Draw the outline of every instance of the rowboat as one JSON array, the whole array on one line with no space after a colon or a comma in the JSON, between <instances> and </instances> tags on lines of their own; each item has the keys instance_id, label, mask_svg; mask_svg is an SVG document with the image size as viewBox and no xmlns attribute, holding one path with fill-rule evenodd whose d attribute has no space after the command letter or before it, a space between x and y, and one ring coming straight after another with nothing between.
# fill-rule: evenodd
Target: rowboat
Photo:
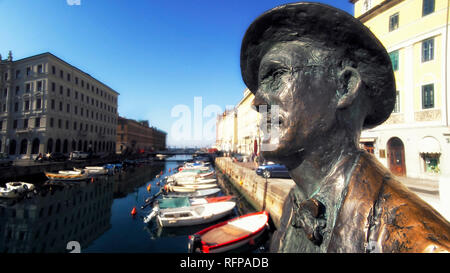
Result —
<instances>
[{"instance_id":1,"label":"rowboat","mask_svg":"<svg viewBox=\"0 0 450 273\"><path fill-rule=\"evenodd\" d=\"M186 179L184 180L178 180L174 183L177 185L183 186L198 185L216 183L217 181L217 179Z\"/></svg>"},{"instance_id":2,"label":"rowboat","mask_svg":"<svg viewBox=\"0 0 450 273\"><path fill-rule=\"evenodd\" d=\"M214 183L209 183L211 184L192 185L180 186L166 185L164 188L169 192L191 192L202 189L207 189L216 188L218 184Z\"/></svg>"},{"instance_id":3,"label":"rowboat","mask_svg":"<svg viewBox=\"0 0 450 273\"><path fill-rule=\"evenodd\" d=\"M167 193L163 196L167 197L165 198L176 197L184 196L189 197L199 197L210 196L218 193L221 190L218 188L211 188L213 189L196 190L198 191L188 192L173 192Z\"/></svg>"},{"instance_id":4,"label":"rowboat","mask_svg":"<svg viewBox=\"0 0 450 273\"><path fill-rule=\"evenodd\" d=\"M83 169L74 168L75 171L78 171L87 173L89 175L101 175L108 174L108 170L104 167L95 167L97 166L92 167L88 166Z\"/></svg>"},{"instance_id":5,"label":"rowboat","mask_svg":"<svg viewBox=\"0 0 450 273\"><path fill-rule=\"evenodd\" d=\"M219 223L202 230L189 237L189 242L188 246L189 252L194 252L213 253L224 252L232 250L254 241L257 238L262 235L268 225L269 215L265 210L260 212L252 213Z\"/></svg>"},{"instance_id":6,"label":"rowboat","mask_svg":"<svg viewBox=\"0 0 450 273\"><path fill-rule=\"evenodd\" d=\"M34 190L35 186L33 184L24 182L9 182L4 185L7 187L0 187L0 197L3 198L15 198L19 196L21 194L25 192Z\"/></svg>"},{"instance_id":7,"label":"rowboat","mask_svg":"<svg viewBox=\"0 0 450 273\"><path fill-rule=\"evenodd\" d=\"M228 201L224 202L220 202L210 203L199 205L187 207L176 208L162 209L155 208L151 211L156 216L158 224L162 227L173 227L186 226L209 223L219 219L229 214L235 208L236 204L235 202Z\"/></svg>"},{"instance_id":8,"label":"rowboat","mask_svg":"<svg viewBox=\"0 0 450 273\"><path fill-rule=\"evenodd\" d=\"M89 178L87 174L74 171L68 171L64 173L58 173L44 172L48 179L51 180L72 181L76 181L85 180ZM74 172L75 173L70 173L70 172Z\"/></svg>"},{"instance_id":9,"label":"rowboat","mask_svg":"<svg viewBox=\"0 0 450 273\"><path fill-rule=\"evenodd\" d=\"M228 201L232 199L234 197L230 195L227 196L211 197L190 198L188 197L180 197L164 198L157 200L157 205L161 209L172 208L190 206L201 205L209 203L220 202Z\"/></svg>"}]
</instances>

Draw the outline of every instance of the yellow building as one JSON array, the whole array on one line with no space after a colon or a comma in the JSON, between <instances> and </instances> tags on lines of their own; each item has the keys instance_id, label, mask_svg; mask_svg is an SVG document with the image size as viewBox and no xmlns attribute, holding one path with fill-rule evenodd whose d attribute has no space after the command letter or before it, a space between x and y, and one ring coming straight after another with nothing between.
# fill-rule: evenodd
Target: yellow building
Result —
<instances>
[{"instance_id":1,"label":"yellow building","mask_svg":"<svg viewBox=\"0 0 450 273\"><path fill-rule=\"evenodd\" d=\"M399 176L404 176L438 181L450 177L450 138L448 105L449 101L447 84L449 79L448 66L448 53L449 1L439 0L350 0L354 5L354 15L374 33L387 49L392 61L396 81L397 93L397 101L394 111L385 123L373 129L364 131L361 136L361 142L364 147L375 154L379 160L395 174Z\"/></svg>"},{"instance_id":2,"label":"yellow building","mask_svg":"<svg viewBox=\"0 0 450 273\"><path fill-rule=\"evenodd\" d=\"M259 151L260 129L259 131L260 114L252 106L254 96L247 87L243 92L243 97L233 109L229 109L217 117L216 132L216 148L224 152L231 152L243 154L246 159L250 159L252 154Z\"/></svg>"}]
</instances>

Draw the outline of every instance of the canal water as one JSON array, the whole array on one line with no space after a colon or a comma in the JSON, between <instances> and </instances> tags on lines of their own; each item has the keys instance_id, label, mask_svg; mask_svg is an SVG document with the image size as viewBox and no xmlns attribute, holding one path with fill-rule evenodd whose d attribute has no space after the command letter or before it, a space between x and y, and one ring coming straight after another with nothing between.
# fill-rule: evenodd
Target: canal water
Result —
<instances>
[{"instance_id":1,"label":"canal water","mask_svg":"<svg viewBox=\"0 0 450 273\"><path fill-rule=\"evenodd\" d=\"M237 205L233 212L225 218L209 224L174 228L160 228L154 220L148 224L143 223L143 217L150 212L151 206L141 209L145 199L159 192L164 177L172 174L174 169L182 162L192 157L177 156L158 163L144 163L128 168L121 174L99 178L93 181L49 185L37 182L38 194L33 194L20 200L15 201L0 199L0 253L66 253L77 250L79 245L82 253L187 253L188 236L202 229L221 221L248 213L256 211L244 198L240 197L237 191L223 183L221 195L234 194L238 199ZM266 252L264 240L259 245L241 251L260 252ZM137 211L137 215L131 217L131 212L134 207Z\"/></svg>"}]
</instances>

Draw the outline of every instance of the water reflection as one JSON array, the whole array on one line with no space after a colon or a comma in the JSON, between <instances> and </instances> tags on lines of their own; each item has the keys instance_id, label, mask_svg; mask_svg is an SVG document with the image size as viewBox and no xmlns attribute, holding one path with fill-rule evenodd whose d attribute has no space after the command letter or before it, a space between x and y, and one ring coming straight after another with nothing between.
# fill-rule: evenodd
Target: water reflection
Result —
<instances>
[{"instance_id":1,"label":"water reflection","mask_svg":"<svg viewBox=\"0 0 450 273\"><path fill-rule=\"evenodd\" d=\"M0 207L0 252L6 253L65 252L68 241L77 241L83 245L87 245L110 228L111 206L113 199L113 182L109 179L98 179L94 183L86 182L67 184L45 184L39 188L38 194L12 204L7 200L1 200Z\"/></svg>"},{"instance_id":2,"label":"water reflection","mask_svg":"<svg viewBox=\"0 0 450 273\"><path fill-rule=\"evenodd\" d=\"M31 194L27 197L16 201L4 199L0 201L0 252L9 253L67 253L67 243L71 241L78 241L82 247L81 252L86 253L129 253L134 252L153 253L187 253L187 246L188 236L213 224L224 220L255 211L246 201L241 198L239 192L225 183L219 183L222 189L221 195L233 195L237 197L237 206L231 214L213 223L179 228L161 228L154 221L149 225L143 223L143 217L151 210L150 206L144 209L140 209L145 199L157 193L164 184L160 184L164 177L171 175L181 162L193 158L189 156L178 156L162 162L140 162L126 167L122 173L111 176L107 176L96 179L93 183L89 181L72 183L36 183L38 194ZM130 212L133 207L137 207L138 213L136 217L131 217Z\"/></svg>"}]
</instances>

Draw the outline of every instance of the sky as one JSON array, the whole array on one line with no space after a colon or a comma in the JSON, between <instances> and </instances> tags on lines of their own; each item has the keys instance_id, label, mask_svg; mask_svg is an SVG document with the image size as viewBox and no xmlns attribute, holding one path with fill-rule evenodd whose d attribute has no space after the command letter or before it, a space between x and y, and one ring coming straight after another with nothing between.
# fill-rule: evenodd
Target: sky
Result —
<instances>
[{"instance_id":1,"label":"sky","mask_svg":"<svg viewBox=\"0 0 450 273\"><path fill-rule=\"evenodd\" d=\"M209 146L215 141L215 113L235 105L242 99L245 86L241 76L239 59L241 42L247 28L260 14L274 7L294 1L270 0L119 0L0 0L0 53L5 59L10 49L15 60L45 52L49 52L98 79L119 93L118 114L123 117L139 120L148 120L151 125L168 133L167 146ZM337 7L353 15L353 5L347 0L325 0L320 2Z\"/></svg>"}]
</instances>

